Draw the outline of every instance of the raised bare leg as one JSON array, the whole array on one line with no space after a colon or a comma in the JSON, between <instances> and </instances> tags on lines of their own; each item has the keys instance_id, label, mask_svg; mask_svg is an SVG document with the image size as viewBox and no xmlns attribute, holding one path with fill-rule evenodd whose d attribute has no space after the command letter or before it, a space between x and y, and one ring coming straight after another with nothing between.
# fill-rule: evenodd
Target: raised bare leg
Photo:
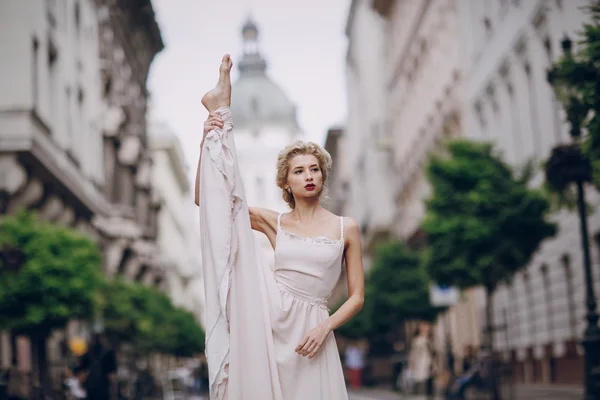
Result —
<instances>
[{"instance_id":1,"label":"raised bare leg","mask_svg":"<svg viewBox=\"0 0 600 400\"><path fill-rule=\"evenodd\" d=\"M230 72L233 65L230 55L226 54L222 59L219 69L219 79L217 85L202 97L202 103L209 112L212 113L221 107L229 107L231 102L231 85Z\"/></svg>"}]
</instances>

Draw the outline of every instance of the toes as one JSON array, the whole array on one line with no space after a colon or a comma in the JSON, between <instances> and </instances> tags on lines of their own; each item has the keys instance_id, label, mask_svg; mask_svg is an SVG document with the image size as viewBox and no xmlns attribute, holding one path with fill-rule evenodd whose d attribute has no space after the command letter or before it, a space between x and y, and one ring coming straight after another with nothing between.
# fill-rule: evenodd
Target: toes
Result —
<instances>
[{"instance_id":1,"label":"toes","mask_svg":"<svg viewBox=\"0 0 600 400\"><path fill-rule=\"evenodd\" d=\"M227 72L231 70L233 63L229 54L225 54L222 59L221 70L223 70L223 72Z\"/></svg>"}]
</instances>

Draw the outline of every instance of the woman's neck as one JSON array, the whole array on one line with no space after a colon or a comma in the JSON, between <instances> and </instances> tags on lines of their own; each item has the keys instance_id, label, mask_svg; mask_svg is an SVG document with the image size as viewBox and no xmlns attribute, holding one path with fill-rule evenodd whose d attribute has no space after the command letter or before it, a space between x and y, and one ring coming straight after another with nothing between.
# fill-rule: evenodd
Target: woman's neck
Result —
<instances>
[{"instance_id":1,"label":"woman's neck","mask_svg":"<svg viewBox=\"0 0 600 400\"><path fill-rule=\"evenodd\" d=\"M323 209L317 197L316 199L305 200L297 201L294 208L291 212L292 217L301 222L309 222L315 219L315 216L320 213Z\"/></svg>"}]
</instances>

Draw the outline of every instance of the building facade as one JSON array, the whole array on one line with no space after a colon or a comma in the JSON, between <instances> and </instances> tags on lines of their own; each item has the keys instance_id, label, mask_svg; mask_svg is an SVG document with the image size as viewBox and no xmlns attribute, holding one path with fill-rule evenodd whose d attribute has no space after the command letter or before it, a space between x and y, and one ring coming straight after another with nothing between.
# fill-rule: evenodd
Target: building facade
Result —
<instances>
[{"instance_id":1,"label":"building facade","mask_svg":"<svg viewBox=\"0 0 600 400\"><path fill-rule=\"evenodd\" d=\"M465 133L470 138L494 142L512 165L522 165L530 156L542 161L548 158L552 147L569 139L563 113L546 78L546 71L562 52L560 43L566 34L575 42L585 20L585 11L581 8L592 3L584 0L562 1L526 0L514 1L486 1L464 0L459 2L461 41L465 47L464 64L466 91L463 112L466 123ZM501 287L494 297L494 325L504 327L496 332L494 345L514 366L516 380L529 383L580 384L583 379L583 352L579 344L585 325L584 277L578 218L572 213L563 210L553 217L560 227L556 237L545 242L528 267L509 284ZM593 254L593 267L597 291L600 286L600 256L597 246ZM600 214L589 216L590 233L596 237L600 231ZM588 202L598 205L598 196L591 192Z\"/></svg>"},{"instance_id":2,"label":"building facade","mask_svg":"<svg viewBox=\"0 0 600 400\"><path fill-rule=\"evenodd\" d=\"M388 130L385 88L385 58L386 20L374 10L370 0L353 0L351 4L346 26L346 35L348 39L348 47L346 57L346 68L348 115L344 132L343 149L344 158L340 178L344 181L345 191L344 215L352 216L359 224L364 240L365 260L365 269L369 268L374 247L378 239L388 237L392 234L395 220L394 194L396 189L393 177L396 171L389 168L393 153L387 145Z\"/></svg>"},{"instance_id":3,"label":"building facade","mask_svg":"<svg viewBox=\"0 0 600 400\"><path fill-rule=\"evenodd\" d=\"M261 207L283 212L290 210L282 197L281 189L276 186L276 163L278 153L286 146L303 136L297 121L296 108L285 93L267 74L267 63L260 52L258 27L254 21L250 19L242 26L243 52L238 64L239 76L232 86L232 102L231 107L235 131L238 160L247 199L249 205ZM257 233L266 257L273 267L273 252L270 244L264 235Z\"/></svg>"},{"instance_id":4,"label":"building facade","mask_svg":"<svg viewBox=\"0 0 600 400\"><path fill-rule=\"evenodd\" d=\"M385 45L386 49L384 93L388 131L384 144L390 149L394 175L394 203L395 215L392 231L394 237L418 248L425 242L420 227L426 211L424 202L431 193L425 170L430 154L440 149L443 141L460 136L464 127L462 113L462 104L464 92L462 64L463 51L459 35L459 17L458 2L451 0L427 0L418 2L397 0L385 1L377 0L372 2L373 8L384 18L386 25ZM441 355L449 344L457 362L462 358L466 345L480 343L478 312L476 304L477 291L469 291L458 305L440 317L434 331Z\"/></svg>"},{"instance_id":5,"label":"building facade","mask_svg":"<svg viewBox=\"0 0 600 400\"><path fill-rule=\"evenodd\" d=\"M461 128L461 117L460 113L462 89L461 70L461 51L458 38L458 13L456 0L427 1L398 1L373 1L374 8L385 18L386 24L385 46L387 50L385 56L384 102L386 109L387 129L385 141L393 155L393 164L396 171L395 203L397 210L394 232L400 239L409 240L417 233L425 213L424 201L430 193L425 174L425 168L430 152L438 148L443 139L459 135Z\"/></svg>"},{"instance_id":6,"label":"building facade","mask_svg":"<svg viewBox=\"0 0 600 400\"><path fill-rule=\"evenodd\" d=\"M376 221L372 208L386 208L389 222L383 226L393 237L418 245L421 237L418 227L425 211L423 200L429 195L429 189L423 173L428 153L436 150L444 139L463 135L471 139L493 141L502 151L507 161L516 166L524 164L531 157L542 160L548 157L553 146L569 139L563 112L546 80L546 71L561 54L560 43L566 34L574 41L585 20L584 6L591 1L495 0L426 1L375 0L352 2L348 26L349 41L348 64L348 123L344 137L347 177L363 177L360 171L369 155L368 144L374 141L389 152L387 170L392 172L391 178L382 178L391 192L371 188L361 200L361 192L353 189L350 180L345 212L356 217L361 223L367 244ZM527 269L517 275L511 284L502 286L494 297L495 348L512 364L516 381L530 383L581 384L583 377L583 348L579 345L585 325L585 294L578 219L573 213L562 211L553 216L561 230L555 238L546 241ZM443 315L436 329L439 347L445 347L448 330L457 364L467 345L479 346L484 323L485 295L479 287L466 292L464 301ZM600 288L600 215L589 216L590 232L596 240L593 255L596 288ZM378 136L370 131L366 122L377 112L364 104L373 104L376 110L383 108L385 112L377 116L385 128ZM375 167L366 174L385 177L385 173ZM598 204L598 195L589 192L588 202ZM536 177L535 184L541 184L541 173ZM385 60L383 67L373 58Z\"/></svg>"},{"instance_id":7,"label":"building facade","mask_svg":"<svg viewBox=\"0 0 600 400\"><path fill-rule=\"evenodd\" d=\"M198 291L197 286L203 287L201 269L201 255L199 251L199 229L197 221L197 208L194 204L186 166L180 141L166 124L155 123L150 126L150 148L152 152L152 184L156 189L163 200L163 204L158 213L157 241L161 251L165 256L166 261L163 266L166 276L166 291L176 305L193 312L199 321L204 322L204 290Z\"/></svg>"},{"instance_id":8,"label":"building facade","mask_svg":"<svg viewBox=\"0 0 600 400\"><path fill-rule=\"evenodd\" d=\"M130 279L160 286L163 281L160 250L156 244L156 220L160 201L150 184L150 155L147 143L146 124L147 91L146 79L153 57L164 47L150 1L124 2L109 0L48 1L26 0L17 2L9 1L0 3L0 46L3 52L0 82L0 186L2 213L13 213L21 208L37 210L43 219L73 227L85 232L98 242L104 254L104 270L109 275L120 273ZM4 367L17 364L21 370L30 370L30 347L26 338L11 338L6 334L1 334L0 361ZM56 332L48 347L50 361L61 359L63 332ZM81 334L83 326L75 323L69 326L70 334Z\"/></svg>"}]
</instances>

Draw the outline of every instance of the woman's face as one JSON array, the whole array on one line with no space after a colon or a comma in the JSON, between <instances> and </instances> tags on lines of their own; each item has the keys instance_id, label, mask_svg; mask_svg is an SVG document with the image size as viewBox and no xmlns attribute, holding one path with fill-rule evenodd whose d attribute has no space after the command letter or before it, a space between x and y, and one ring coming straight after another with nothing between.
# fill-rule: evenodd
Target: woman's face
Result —
<instances>
[{"instance_id":1,"label":"woman's face","mask_svg":"<svg viewBox=\"0 0 600 400\"><path fill-rule=\"evenodd\" d=\"M316 157L312 155L295 155L289 162L289 169L287 179L287 183L295 197L309 197L318 196L322 189L323 185L323 177L322 172Z\"/></svg>"}]
</instances>

